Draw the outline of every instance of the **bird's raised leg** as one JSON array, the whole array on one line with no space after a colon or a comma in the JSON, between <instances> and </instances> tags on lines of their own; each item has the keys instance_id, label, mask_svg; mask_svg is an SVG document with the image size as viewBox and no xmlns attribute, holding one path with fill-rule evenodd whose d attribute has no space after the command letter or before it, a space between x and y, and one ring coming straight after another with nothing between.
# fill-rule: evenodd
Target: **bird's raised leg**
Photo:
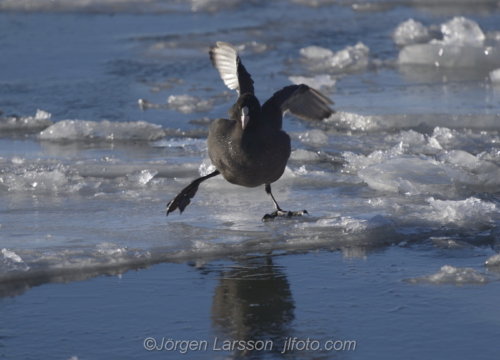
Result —
<instances>
[{"instance_id":1,"label":"bird's raised leg","mask_svg":"<svg viewBox=\"0 0 500 360\"><path fill-rule=\"evenodd\" d=\"M278 216L283 217L301 216L305 214L308 214L307 210L297 211L285 211L280 208L273 195L272 196L271 188L270 184L265 184L265 190L266 192L270 197L275 207L275 211L270 214L266 214L262 219L262 221L272 220L273 219Z\"/></svg>"},{"instance_id":2,"label":"bird's raised leg","mask_svg":"<svg viewBox=\"0 0 500 360\"><path fill-rule=\"evenodd\" d=\"M215 171L207 175L194 180L185 188L173 199L167 204L166 209L166 215L172 212L178 208L181 214L184 210L190 203L190 199L194 197L198 189L200 183L212 177L219 175L220 173L217 169Z\"/></svg>"}]
</instances>

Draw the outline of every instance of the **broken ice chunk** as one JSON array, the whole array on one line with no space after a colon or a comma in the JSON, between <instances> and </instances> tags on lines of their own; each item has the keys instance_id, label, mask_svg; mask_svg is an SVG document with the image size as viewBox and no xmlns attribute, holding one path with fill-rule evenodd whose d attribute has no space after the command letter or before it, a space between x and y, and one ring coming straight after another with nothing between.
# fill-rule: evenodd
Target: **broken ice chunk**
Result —
<instances>
[{"instance_id":1,"label":"broken ice chunk","mask_svg":"<svg viewBox=\"0 0 500 360\"><path fill-rule=\"evenodd\" d=\"M146 170L135 171L130 174L126 175L129 181L129 182L134 183L140 185L145 185L159 172L155 170L144 169Z\"/></svg>"},{"instance_id":2,"label":"broken ice chunk","mask_svg":"<svg viewBox=\"0 0 500 360\"><path fill-rule=\"evenodd\" d=\"M472 67L484 69L493 69L500 66L500 48L497 46L485 46L484 42L486 38L483 32L477 23L469 19L462 17L456 17L451 20L441 25L441 31L443 35L443 40L433 40L426 44L412 44L404 47L399 53L398 60L399 64L415 64L430 65L448 67Z\"/></svg>"},{"instance_id":3,"label":"broken ice chunk","mask_svg":"<svg viewBox=\"0 0 500 360\"><path fill-rule=\"evenodd\" d=\"M398 58L399 64L406 64L429 65L448 67L463 67L493 69L500 66L500 48L496 47L488 47L448 45L441 42L434 41L427 44L415 44L404 47L400 52Z\"/></svg>"},{"instance_id":4,"label":"broken ice chunk","mask_svg":"<svg viewBox=\"0 0 500 360\"><path fill-rule=\"evenodd\" d=\"M408 195L427 194L431 193L436 194L444 194L448 192L452 184L452 180L443 169L429 160L422 159L417 157L404 156L400 158L391 160L385 163L370 166L358 172L358 176L368 184L372 188L381 191L397 192L401 191Z\"/></svg>"},{"instance_id":5,"label":"broken ice chunk","mask_svg":"<svg viewBox=\"0 0 500 360\"><path fill-rule=\"evenodd\" d=\"M414 284L423 283L436 284L434 285L449 284L459 286L467 284L476 285L480 285L488 282L488 277L471 268L459 268L449 265L445 265L436 273L428 276L417 278L408 279L407 281Z\"/></svg>"},{"instance_id":6,"label":"broken ice chunk","mask_svg":"<svg viewBox=\"0 0 500 360\"><path fill-rule=\"evenodd\" d=\"M500 264L500 254L497 254L490 257L486 260L485 265L490 266L499 266Z\"/></svg>"},{"instance_id":7,"label":"broken ice chunk","mask_svg":"<svg viewBox=\"0 0 500 360\"><path fill-rule=\"evenodd\" d=\"M208 111L212 109L215 102L214 100L201 100L200 98L191 96L186 94L186 95L170 95L167 101L169 107L185 114L189 114L195 112L203 112Z\"/></svg>"},{"instance_id":8,"label":"broken ice chunk","mask_svg":"<svg viewBox=\"0 0 500 360\"><path fill-rule=\"evenodd\" d=\"M41 140L61 141L76 140L82 141L91 139L94 140L121 141L134 140L152 141L162 139L165 135L165 131L159 125L148 123L144 121L130 122L117 122L103 121L99 122L79 120L64 120L54 124L43 131L37 136Z\"/></svg>"},{"instance_id":9,"label":"broken ice chunk","mask_svg":"<svg viewBox=\"0 0 500 360\"><path fill-rule=\"evenodd\" d=\"M445 44L463 46L463 45L482 46L486 37L479 26L475 21L462 17L456 17L451 20L441 25L441 31L443 34L443 41Z\"/></svg>"},{"instance_id":10,"label":"broken ice chunk","mask_svg":"<svg viewBox=\"0 0 500 360\"><path fill-rule=\"evenodd\" d=\"M334 54L331 50L317 46L310 46L303 48L300 50L300 54L304 57L308 59L315 60L327 59L333 56Z\"/></svg>"},{"instance_id":11,"label":"broken ice chunk","mask_svg":"<svg viewBox=\"0 0 500 360\"><path fill-rule=\"evenodd\" d=\"M492 83L496 84L500 84L500 68L495 70L494 70L490 72L490 78Z\"/></svg>"},{"instance_id":12,"label":"broken ice chunk","mask_svg":"<svg viewBox=\"0 0 500 360\"><path fill-rule=\"evenodd\" d=\"M392 35L392 36L396 44L401 46L404 45L409 45L411 44L428 42L430 39L429 30L421 23L412 19L410 19L398 25Z\"/></svg>"},{"instance_id":13,"label":"broken ice chunk","mask_svg":"<svg viewBox=\"0 0 500 360\"><path fill-rule=\"evenodd\" d=\"M311 46L301 49L301 54L308 69L313 72L320 73L326 72L333 73L358 71L367 68L369 61L369 55L370 51L368 47L359 41L355 46L349 46L335 53L330 50L316 46Z\"/></svg>"}]
</instances>

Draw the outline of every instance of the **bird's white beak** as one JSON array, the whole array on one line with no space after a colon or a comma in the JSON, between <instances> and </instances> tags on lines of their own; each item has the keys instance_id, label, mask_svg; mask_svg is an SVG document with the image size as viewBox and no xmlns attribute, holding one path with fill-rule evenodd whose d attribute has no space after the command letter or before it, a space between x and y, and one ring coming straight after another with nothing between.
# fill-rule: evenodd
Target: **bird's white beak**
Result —
<instances>
[{"instance_id":1,"label":"bird's white beak","mask_svg":"<svg viewBox=\"0 0 500 360\"><path fill-rule=\"evenodd\" d=\"M249 111L248 106L247 108L246 106L242 108L241 120L242 124L242 129L245 129L250 119L248 115Z\"/></svg>"}]
</instances>

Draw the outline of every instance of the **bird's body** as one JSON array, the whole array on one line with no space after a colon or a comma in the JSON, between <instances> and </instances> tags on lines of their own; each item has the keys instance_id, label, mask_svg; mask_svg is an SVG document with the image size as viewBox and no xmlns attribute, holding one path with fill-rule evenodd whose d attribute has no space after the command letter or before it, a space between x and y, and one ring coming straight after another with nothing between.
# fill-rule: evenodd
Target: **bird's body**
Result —
<instances>
[{"instance_id":1,"label":"bird's body","mask_svg":"<svg viewBox=\"0 0 500 360\"><path fill-rule=\"evenodd\" d=\"M247 187L254 187L275 182L280 178L284 171L291 151L290 138L284 131L275 129L263 120L260 113L260 109L255 108L250 114L261 119L254 118L244 130L238 119L218 119L211 125L208 138L208 148L209 156L213 164L228 182Z\"/></svg>"},{"instance_id":2,"label":"bird's body","mask_svg":"<svg viewBox=\"0 0 500 360\"><path fill-rule=\"evenodd\" d=\"M310 120L321 120L334 113L327 105L333 103L320 93L306 85L292 85L279 90L261 106L254 94L253 81L243 65L236 51L230 44L219 42L210 51L210 57L214 66L219 72L224 82L229 88L237 91L239 96L236 102L229 110L229 119L218 119L210 126L208 138L208 154L217 171L195 180L172 200L167 206L167 215L178 208L182 212L194 196L201 182L211 177L221 174L228 182L245 187L256 187L264 184L266 192L271 198L276 210L270 215L266 215L264 219L280 216L302 215L307 211L289 212L281 210L271 192L270 184L276 181L282 176L291 152L290 138L282 129L282 117L285 111L289 111L302 118Z\"/></svg>"}]
</instances>

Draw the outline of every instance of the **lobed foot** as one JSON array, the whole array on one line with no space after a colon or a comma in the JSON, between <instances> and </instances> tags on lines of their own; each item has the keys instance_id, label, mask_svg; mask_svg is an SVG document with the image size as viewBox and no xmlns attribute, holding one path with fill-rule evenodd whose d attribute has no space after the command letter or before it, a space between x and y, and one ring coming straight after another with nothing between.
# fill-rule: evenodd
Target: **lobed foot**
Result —
<instances>
[{"instance_id":1,"label":"lobed foot","mask_svg":"<svg viewBox=\"0 0 500 360\"><path fill-rule=\"evenodd\" d=\"M280 209L276 210L270 214L266 214L262 219L262 221L268 221L273 220L277 217L287 217L289 218L293 216L302 216L305 214L309 215L310 214L306 211L308 210L296 211L284 211Z\"/></svg>"}]
</instances>

